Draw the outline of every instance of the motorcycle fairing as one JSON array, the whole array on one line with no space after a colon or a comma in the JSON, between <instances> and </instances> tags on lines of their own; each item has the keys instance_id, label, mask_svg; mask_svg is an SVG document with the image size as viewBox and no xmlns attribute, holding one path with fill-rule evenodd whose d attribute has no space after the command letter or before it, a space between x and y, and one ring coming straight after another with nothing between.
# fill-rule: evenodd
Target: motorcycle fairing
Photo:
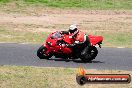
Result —
<instances>
[{"instance_id":1,"label":"motorcycle fairing","mask_svg":"<svg viewBox=\"0 0 132 88\"><path fill-rule=\"evenodd\" d=\"M67 34L62 35L61 33L57 31L58 32L51 33L46 40L46 44L43 45L47 48L47 51L44 53L48 55L48 53L58 53L62 54L63 53L68 55L68 54L72 53L72 49L71 48L63 47L62 48L61 44L58 44L58 41L64 40L63 41L68 44L71 44L75 41L69 36L71 35L65 35ZM97 44L101 43L103 41L103 37L101 36L96 36L91 35L87 36L89 37L91 45L94 46Z\"/></svg>"},{"instance_id":2,"label":"motorcycle fairing","mask_svg":"<svg viewBox=\"0 0 132 88\"><path fill-rule=\"evenodd\" d=\"M94 45L102 43L103 39L103 37L101 36L97 36L89 35L90 42L92 46L96 46Z\"/></svg>"}]
</instances>

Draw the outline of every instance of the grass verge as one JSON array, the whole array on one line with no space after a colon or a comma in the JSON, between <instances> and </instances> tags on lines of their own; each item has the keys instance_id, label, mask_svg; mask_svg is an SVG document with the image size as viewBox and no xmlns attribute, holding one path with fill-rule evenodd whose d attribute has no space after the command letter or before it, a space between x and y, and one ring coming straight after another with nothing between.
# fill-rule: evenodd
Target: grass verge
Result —
<instances>
[{"instance_id":1,"label":"grass verge","mask_svg":"<svg viewBox=\"0 0 132 88\"><path fill-rule=\"evenodd\" d=\"M22 43L26 43L41 44L45 41L45 40L47 37L49 33L50 32L34 32L33 34L33 32L13 30L9 30L2 28L0 28L0 42L8 42L6 43L11 42ZM102 35L104 37L103 46L112 47L128 47L132 48L132 33L130 32L105 32L95 31L97 32L93 32L92 34L97 35Z\"/></svg>"},{"instance_id":2,"label":"grass verge","mask_svg":"<svg viewBox=\"0 0 132 88\"><path fill-rule=\"evenodd\" d=\"M81 88L79 87L85 88L89 87L90 88L105 88L107 85L107 88L112 88L110 87L119 88L130 88L132 87L132 83L128 84L95 84L87 84L83 86L79 86L76 82L76 78L77 69L69 68L58 68L40 67L35 67L17 66L0 66L0 87L3 88ZM88 74L102 74L100 73L107 74L118 74L116 73L123 74L128 74L132 75L132 71L114 70L100 70L91 69L87 70Z\"/></svg>"},{"instance_id":3,"label":"grass verge","mask_svg":"<svg viewBox=\"0 0 132 88\"><path fill-rule=\"evenodd\" d=\"M7 30L3 28L0 28L0 42L8 42L6 43L10 42L23 43L31 43L35 44L39 43L43 43L43 42L47 37L49 33L44 32L38 33L37 32L35 33L24 31L19 31L11 30Z\"/></svg>"},{"instance_id":4,"label":"grass verge","mask_svg":"<svg viewBox=\"0 0 132 88\"><path fill-rule=\"evenodd\" d=\"M104 38L103 45L109 47L131 47L132 49L132 33L130 32L96 32L93 34L98 35L102 35Z\"/></svg>"},{"instance_id":5,"label":"grass verge","mask_svg":"<svg viewBox=\"0 0 132 88\"><path fill-rule=\"evenodd\" d=\"M21 4L32 5L42 5L50 7L65 8L82 8L97 9L132 9L132 0L124 0L126 1L122 0L14 0L16 1L12 0L0 0L0 1L1 4L5 4L11 2L17 2L15 3L19 4L23 5Z\"/></svg>"}]
</instances>

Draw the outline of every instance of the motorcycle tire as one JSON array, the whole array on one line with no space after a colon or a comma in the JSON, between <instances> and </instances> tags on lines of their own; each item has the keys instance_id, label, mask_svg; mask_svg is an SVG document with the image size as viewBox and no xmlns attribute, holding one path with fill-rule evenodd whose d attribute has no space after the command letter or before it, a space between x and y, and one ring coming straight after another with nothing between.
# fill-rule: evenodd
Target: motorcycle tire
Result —
<instances>
[{"instance_id":1,"label":"motorcycle tire","mask_svg":"<svg viewBox=\"0 0 132 88\"><path fill-rule=\"evenodd\" d=\"M94 46L92 46L91 49L91 56L94 60L96 56L97 56L98 52L97 48Z\"/></svg>"},{"instance_id":2,"label":"motorcycle tire","mask_svg":"<svg viewBox=\"0 0 132 88\"><path fill-rule=\"evenodd\" d=\"M51 56L50 55L46 55L44 54L46 50L46 47L42 46L38 49L37 54L37 56L41 59L49 59Z\"/></svg>"},{"instance_id":3,"label":"motorcycle tire","mask_svg":"<svg viewBox=\"0 0 132 88\"><path fill-rule=\"evenodd\" d=\"M85 52L85 53L81 58L82 61L85 62L91 62L94 58L95 60L96 55L97 57L98 52L97 48L94 46L90 47L90 50L87 51L89 52Z\"/></svg>"}]
</instances>

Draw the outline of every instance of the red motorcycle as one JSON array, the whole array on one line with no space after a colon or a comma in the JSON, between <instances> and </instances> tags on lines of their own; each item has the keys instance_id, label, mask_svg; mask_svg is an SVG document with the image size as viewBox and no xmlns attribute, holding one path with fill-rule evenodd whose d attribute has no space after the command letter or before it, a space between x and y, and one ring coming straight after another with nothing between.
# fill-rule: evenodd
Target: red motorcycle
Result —
<instances>
[{"instance_id":1,"label":"red motorcycle","mask_svg":"<svg viewBox=\"0 0 132 88\"><path fill-rule=\"evenodd\" d=\"M46 40L46 43L41 46L38 50L37 52L37 56L41 59L48 59L52 57L53 56L55 56L57 58L63 58L67 59L67 58L71 59L75 59L79 58L84 62L88 62L93 60L97 56L98 52L97 48L95 46L98 44L101 49L101 43L102 45L103 38L102 36L98 36L88 35L90 43L91 43L91 45L88 49L87 46L83 47L81 46L83 45L77 45L75 49L74 47L74 51L72 47L64 47L63 44L72 44L74 41L72 37L74 35L70 35L62 34L63 33L56 31L58 32L51 33Z\"/></svg>"}]
</instances>

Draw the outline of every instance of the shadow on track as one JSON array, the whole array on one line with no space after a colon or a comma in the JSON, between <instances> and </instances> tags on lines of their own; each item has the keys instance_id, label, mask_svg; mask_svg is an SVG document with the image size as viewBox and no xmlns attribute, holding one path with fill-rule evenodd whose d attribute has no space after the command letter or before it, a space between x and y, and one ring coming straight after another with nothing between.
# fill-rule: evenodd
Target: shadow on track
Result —
<instances>
[{"instance_id":1,"label":"shadow on track","mask_svg":"<svg viewBox=\"0 0 132 88\"><path fill-rule=\"evenodd\" d=\"M60 59L56 58L58 59L50 58L52 59L46 59L49 60L60 61L71 62L72 61L76 63L103 63L105 62L97 61L85 62L84 62L79 59L62 59L58 58Z\"/></svg>"}]
</instances>

